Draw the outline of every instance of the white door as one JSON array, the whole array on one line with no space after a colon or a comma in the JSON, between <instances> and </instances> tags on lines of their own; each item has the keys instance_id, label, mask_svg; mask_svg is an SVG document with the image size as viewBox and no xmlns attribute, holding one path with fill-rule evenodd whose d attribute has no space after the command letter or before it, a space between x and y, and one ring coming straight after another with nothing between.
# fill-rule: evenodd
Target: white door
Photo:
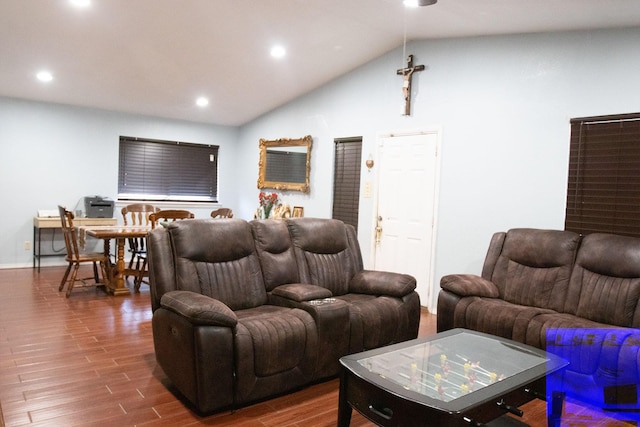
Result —
<instances>
[{"instance_id":1,"label":"white door","mask_svg":"<svg viewBox=\"0 0 640 427\"><path fill-rule=\"evenodd\" d=\"M428 307L432 312L433 278L433 250L435 246L435 221L439 167L438 157L439 133L434 131L412 134L383 136L379 138L378 150L377 223L374 262L375 269L410 274L417 278L417 291L420 295L421 305Z\"/></svg>"}]
</instances>

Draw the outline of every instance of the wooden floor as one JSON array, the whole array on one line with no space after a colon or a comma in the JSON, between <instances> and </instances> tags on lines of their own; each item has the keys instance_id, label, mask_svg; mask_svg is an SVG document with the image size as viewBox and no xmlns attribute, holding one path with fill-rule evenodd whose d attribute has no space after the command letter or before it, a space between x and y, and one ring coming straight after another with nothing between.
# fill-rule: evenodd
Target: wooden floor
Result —
<instances>
[{"instance_id":1,"label":"wooden floor","mask_svg":"<svg viewBox=\"0 0 640 427\"><path fill-rule=\"evenodd\" d=\"M336 426L339 380L333 380L241 409L233 413L225 412L204 418L198 416L170 391L170 385L155 360L151 329L151 313L148 287L143 285L140 293L122 297L110 297L95 288L75 289L69 300L57 289L64 268L46 267L39 272L31 269L0 270L0 421L0 426L184 426L207 425L257 427L274 426L283 427ZM524 421L535 427L546 425L545 404L537 400L524 406ZM435 316L425 312L421 319L420 336L435 334ZM354 410L352 426L373 426Z\"/></svg>"}]
</instances>

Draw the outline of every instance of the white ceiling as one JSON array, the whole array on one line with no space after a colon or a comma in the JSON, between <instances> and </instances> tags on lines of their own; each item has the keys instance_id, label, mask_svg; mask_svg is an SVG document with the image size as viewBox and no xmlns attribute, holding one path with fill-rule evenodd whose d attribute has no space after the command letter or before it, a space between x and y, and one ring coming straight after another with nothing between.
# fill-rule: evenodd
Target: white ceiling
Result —
<instances>
[{"instance_id":1,"label":"white ceiling","mask_svg":"<svg viewBox=\"0 0 640 427\"><path fill-rule=\"evenodd\" d=\"M432 6L406 10L401 0L93 0L90 7L82 10L71 7L68 0L0 0L0 95L226 125L241 125L401 45L406 40L500 34L640 26L640 2L636 0L441 0ZM274 42L284 45L288 52L285 58L276 61L268 52ZM54 80L45 85L35 79L35 73L46 68L54 74ZM207 96L211 102L204 110L195 106L197 96Z\"/></svg>"}]
</instances>

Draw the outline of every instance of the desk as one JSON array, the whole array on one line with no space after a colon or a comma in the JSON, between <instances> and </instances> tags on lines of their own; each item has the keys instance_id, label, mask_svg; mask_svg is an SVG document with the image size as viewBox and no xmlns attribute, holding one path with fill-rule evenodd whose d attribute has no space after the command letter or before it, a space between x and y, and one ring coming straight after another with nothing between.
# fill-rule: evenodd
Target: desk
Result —
<instances>
[{"instance_id":1,"label":"desk","mask_svg":"<svg viewBox=\"0 0 640 427\"><path fill-rule=\"evenodd\" d=\"M38 273L40 270L40 257L57 256L67 256L66 249L59 253L49 254L41 254L41 235L43 229L54 230L61 230L61 221L60 217L33 217L33 268L36 268L36 260L37 262ZM117 219L113 218L74 218L74 225L79 226L104 226L117 224Z\"/></svg>"},{"instance_id":2,"label":"desk","mask_svg":"<svg viewBox=\"0 0 640 427\"><path fill-rule=\"evenodd\" d=\"M78 227L79 231L79 237L82 241L83 234L96 238L104 240L104 253L108 260L110 260L110 240L115 238L117 247L116 252L116 265L107 265L107 291L114 295L121 295L130 294L129 290L124 284L124 277L128 275L137 275L137 270L126 269L124 257L126 240L130 238L145 238L151 229L149 226L125 226L115 225L113 226L90 226Z\"/></svg>"}]
</instances>

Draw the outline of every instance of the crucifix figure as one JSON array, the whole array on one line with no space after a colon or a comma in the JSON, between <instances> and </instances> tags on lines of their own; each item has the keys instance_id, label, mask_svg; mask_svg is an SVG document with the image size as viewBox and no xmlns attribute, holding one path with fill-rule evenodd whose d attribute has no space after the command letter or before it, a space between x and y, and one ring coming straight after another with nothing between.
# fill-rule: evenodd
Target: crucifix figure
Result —
<instances>
[{"instance_id":1,"label":"crucifix figure","mask_svg":"<svg viewBox=\"0 0 640 427\"><path fill-rule=\"evenodd\" d=\"M412 74L417 71L421 71L425 69L424 65L413 65L413 55L409 55L407 58L407 67L397 70L397 74L403 76L403 87L402 87L405 103L404 115L410 115L411 101L411 90Z\"/></svg>"}]
</instances>

